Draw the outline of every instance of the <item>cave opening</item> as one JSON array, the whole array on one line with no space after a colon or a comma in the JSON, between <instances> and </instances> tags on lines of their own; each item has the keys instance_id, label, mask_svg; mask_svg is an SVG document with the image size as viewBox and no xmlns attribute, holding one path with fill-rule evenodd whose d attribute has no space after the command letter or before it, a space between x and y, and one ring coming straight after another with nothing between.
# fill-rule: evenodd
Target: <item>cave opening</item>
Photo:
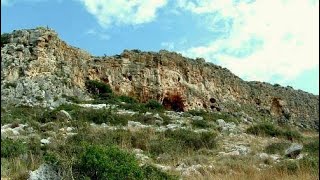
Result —
<instances>
[{"instance_id":1,"label":"cave opening","mask_svg":"<svg viewBox=\"0 0 320 180\"><path fill-rule=\"evenodd\" d=\"M184 103L184 99L180 96L182 95L176 94L172 94L174 95L169 95L164 98L162 103L165 108L171 110L178 112L183 112L185 107Z\"/></svg>"}]
</instances>

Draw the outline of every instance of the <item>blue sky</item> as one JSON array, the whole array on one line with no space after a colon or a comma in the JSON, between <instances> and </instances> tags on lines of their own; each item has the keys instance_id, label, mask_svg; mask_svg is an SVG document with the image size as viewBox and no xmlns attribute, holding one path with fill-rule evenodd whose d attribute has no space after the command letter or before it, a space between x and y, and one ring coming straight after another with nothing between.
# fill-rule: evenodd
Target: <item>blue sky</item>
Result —
<instances>
[{"instance_id":1,"label":"blue sky","mask_svg":"<svg viewBox=\"0 0 320 180\"><path fill-rule=\"evenodd\" d=\"M58 32L60 38L72 45L83 49L97 56L119 54L125 49L138 49L146 51L157 51L164 49L175 51L192 58L202 57L209 61L227 68L244 80L255 80L281 84L286 85L319 95L319 0L261 0L257 1L251 0L116 0L1 0L1 33L10 32L15 29L34 28L38 26L48 26Z\"/></svg>"}]
</instances>

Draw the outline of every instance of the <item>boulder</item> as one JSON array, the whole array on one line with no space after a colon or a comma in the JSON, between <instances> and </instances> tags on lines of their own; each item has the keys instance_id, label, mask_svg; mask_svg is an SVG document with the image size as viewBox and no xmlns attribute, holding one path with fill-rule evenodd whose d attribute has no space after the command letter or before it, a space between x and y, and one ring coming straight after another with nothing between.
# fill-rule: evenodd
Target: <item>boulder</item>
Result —
<instances>
[{"instance_id":1,"label":"boulder","mask_svg":"<svg viewBox=\"0 0 320 180\"><path fill-rule=\"evenodd\" d=\"M58 180L62 178L59 175L52 166L46 164L42 164L39 168L35 170L30 172L28 180L49 180L47 179L54 180Z\"/></svg>"},{"instance_id":2,"label":"boulder","mask_svg":"<svg viewBox=\"0 0 320 180\"><path fill-rule=\"evenodd\" d=\"M292 158L295 158L300 154L302 149L303 149L303 145L299 144L292 144L289 148L285 150L285 156Z\"/></svg>"}]
</instances>

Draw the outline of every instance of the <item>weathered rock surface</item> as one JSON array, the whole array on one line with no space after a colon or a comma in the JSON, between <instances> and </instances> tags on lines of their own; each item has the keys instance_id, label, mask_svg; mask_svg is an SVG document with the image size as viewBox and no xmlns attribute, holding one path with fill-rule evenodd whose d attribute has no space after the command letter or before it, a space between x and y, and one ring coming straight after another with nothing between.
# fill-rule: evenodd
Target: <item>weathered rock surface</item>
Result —
<instances>
[{"instance_id":1,"label":"weathered rock surface","mask_svg":"<svg viewBox=\"0 0 320 180\"><path fill-rule=\"evenodd\" d=\"M45 164L42 164L39 168L34 171L31 171L30 174L30 178L29 176L28 180L59 180L63 177L60 177L57 173L54 168L49 165Z\"/></svg>"},{"instance_id":2,"label":"weathered rock surface","mask_svg":"<svg viewBox=\"0 0 320 180\"><path fill-rule=\"evenodd\" d=\"M156 99L167 107L176 110L203 109L215 111L244 112L254 118L258 118L262 116L269 116L283 123L289 123L297 125L303 128L313 128L318 129L319 123L319 97L299 90L295 90L289 87L274 86L270 84L261 82L246 82L236 76L226 69L211 63L207 63L202 59L189 59L177 53L162 50L157 53L153 52L142 52L138 50L125 50L122 54L109 57L95 57L80 49L70 46L63 42L53 30L41 28L26 30L17 30L8 35L8 43L2 44L1 53L1 99L2 105L21 105L53 107L66 102L65 96L75 96L81 99L89 99L85 89L85 83L86 79L97 80L109 84L115 93L132 96L144 102L151 98ZM178 107L170 107L176 99L183 99L183 104Z\"/></svg>"},{"instance_id":3,"label":"weathered rock surface","mask_svg":"<svg viewBox=\"0 0 320 180\"><path fill-rule=\"evenodd\" d=\"M300 153L303 147L303 145L299 144L292 144L289 148L285 150L285 155L291 158L296 158Z\"/></svg>"}]
</instances>

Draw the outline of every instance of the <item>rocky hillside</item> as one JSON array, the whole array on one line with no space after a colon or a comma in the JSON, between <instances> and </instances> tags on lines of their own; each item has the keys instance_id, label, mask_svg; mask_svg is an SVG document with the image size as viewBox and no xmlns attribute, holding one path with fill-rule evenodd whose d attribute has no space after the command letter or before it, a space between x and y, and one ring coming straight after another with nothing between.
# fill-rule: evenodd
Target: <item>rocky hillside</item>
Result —
<instances>
[{"instance_id":1,"label":"rocky hillside","mask_svg":"<svg viewBox=\"0 0 320 180\"><path fill-rule=\"evenodd\" d=\"M251 115L249 121L259 121L267 118L280 123L293 124L302 128L310 128L319 129L319 97L309 93L287 87L283 87L261 82L246 82L236 76L226 69L208 62L201 58L195 59L186 58L177 53L163 50L156 52L142 52L138 50L125 50L120 55L100 57L93 56L83 50L71 46L61 40L53 30L44 28L23 30L16 30L9 34L2 34L1 39L1 105L18 105L56 107L66 102L66 97L77 97L83 100L91 99L85 88L86 80L96 80L108 84L117 95L122 94L137 98L141 102L145 102L150 99L155 99L169 109L176 111L187 111L191 109L205 109L209 111L217 111Z\"/></svg>"}]
</instances>

